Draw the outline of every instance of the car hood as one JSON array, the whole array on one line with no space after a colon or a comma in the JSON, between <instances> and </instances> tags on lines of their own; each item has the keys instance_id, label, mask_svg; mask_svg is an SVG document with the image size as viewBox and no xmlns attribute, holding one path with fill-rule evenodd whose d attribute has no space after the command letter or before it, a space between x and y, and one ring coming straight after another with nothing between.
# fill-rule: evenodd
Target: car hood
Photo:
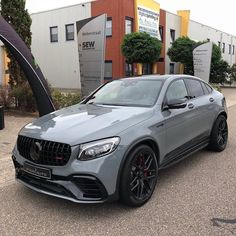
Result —
<instances>
[{"instance_id":1,"label":"car hood","mask_svg":"<svg viewBox=\"0 0 236 236\"><path fill-rule=\"evenodd\" d=\"M20 131L20 135L27 136L33 138L47 140L64 143L67 143L73 146L78 144L88 142L94 140L115 136L126 129L143 121L152 116L153 112L153 108L133 107L112 106L85 104L80 104L54 112L42 117L27 125Z\"/></svg>"}]
</instances>

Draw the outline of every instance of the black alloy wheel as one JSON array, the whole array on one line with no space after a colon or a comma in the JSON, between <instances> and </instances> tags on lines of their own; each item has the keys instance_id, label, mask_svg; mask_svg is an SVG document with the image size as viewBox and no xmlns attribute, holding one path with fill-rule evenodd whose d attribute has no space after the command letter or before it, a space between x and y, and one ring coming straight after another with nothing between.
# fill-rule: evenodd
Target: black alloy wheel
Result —
<instances>
[{"instance_id":1,"label":"black alloy wheel","mask_svg":"<svg viewBox=\"0 0 236 236\"><path fill-rule=\"evenodd\" d=\"M221 119L219 123L218 130L217 142L219 146L223 147L227 144L228 136L228 129L227 124L225 119Z\"/></svg>"},{"instance_id":2,"label":"black alloy wheel","mask_svg":"<svg viewBox=\"0 0 236 236\"><path fill-rule=\"evenodd\" d=\"M226 118L222 115L220 115L215 122L215 123L212 130L210 140L209 148L215 151L220 152L224 150L226 148L228 139L228 127Z\"/></svg>"},{"instance_id":3,"label":"black alloy wheel","mask_svg":"<svg viewBox=\"0 0 236 236\"><path fill-rule=\"evenodd\" d=\"M155 153L153 151L149 146L142 145L132 151L130 154L125 167L124 170L121 183L121 200L128 205L135 206L140 206L147 202L150 198L155 188L158 172L158 165Z\"/></svg>"}]
</instances>

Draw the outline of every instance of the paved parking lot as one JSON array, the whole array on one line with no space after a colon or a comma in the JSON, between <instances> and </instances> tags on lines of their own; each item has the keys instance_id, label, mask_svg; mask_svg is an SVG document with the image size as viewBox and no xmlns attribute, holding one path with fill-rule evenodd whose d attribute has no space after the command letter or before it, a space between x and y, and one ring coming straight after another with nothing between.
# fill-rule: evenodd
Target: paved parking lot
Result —
<instances>
[{"instance_id":1,"label":"paved parking lot","mask_svg":"<svg viewBox=\"0 0 236 236\"><path fill-rule=\"evenodd\" d=\"M15 142L18 130L25 124L33 119L32 117L24 117L6 116L6 129L0 132L0 235L97 235L236 235L236 121L236 89L227 89L223 91L227 97L229 109L229 141L227 149L222 153L214 153L204 150L194 155L175 166L161 172L156 190L151 200L141 208L134 209L123 206L118 203L94 205L81 205L39 194L22 186L14 181L14 171L10 158L12 148Z\"/></svg>"}]
</instances>

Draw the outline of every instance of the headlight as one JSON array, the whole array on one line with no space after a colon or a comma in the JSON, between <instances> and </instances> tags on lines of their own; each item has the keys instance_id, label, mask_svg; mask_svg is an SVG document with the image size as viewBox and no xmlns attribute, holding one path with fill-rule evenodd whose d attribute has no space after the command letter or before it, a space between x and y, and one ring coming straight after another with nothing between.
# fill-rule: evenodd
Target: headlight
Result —
<instances>
[{"instance_id":1,"label":"headlight","mask_svg":"<svg viewBox=\"0 0 236 236\"><path fill-rule=\"evenodd\" d=\"M111 153L115 150L118 145L120 141L120 138L118 137L113 137L115 138L110 138L92 142L80 145L80 150L78 159L83 161L90 160L104 156Z\"/></svg>"}]
</instances>

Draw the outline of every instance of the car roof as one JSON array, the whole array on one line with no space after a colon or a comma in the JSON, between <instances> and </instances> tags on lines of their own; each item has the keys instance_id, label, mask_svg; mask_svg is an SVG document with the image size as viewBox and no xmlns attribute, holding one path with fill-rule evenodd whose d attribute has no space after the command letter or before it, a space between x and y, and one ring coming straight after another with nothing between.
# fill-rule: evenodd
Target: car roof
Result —
<instances>
[{"instance_id":1,"label":"car roof","mask_svg":"<svg viewBox=\"0 0 236 236\"><path fill-rule=\"evenodd\" d=\"M204 82L204 81L197 77L189 75L179 74L168 74L164 75L146 75L135 77L131 77L123 78L120 80L124 80L128 79L133 80L133 79L135 80L139 79L137 80L165 80L169 79L171 80L179 78L190 78L197 79Z\"/></svg>"}]
</instances>

